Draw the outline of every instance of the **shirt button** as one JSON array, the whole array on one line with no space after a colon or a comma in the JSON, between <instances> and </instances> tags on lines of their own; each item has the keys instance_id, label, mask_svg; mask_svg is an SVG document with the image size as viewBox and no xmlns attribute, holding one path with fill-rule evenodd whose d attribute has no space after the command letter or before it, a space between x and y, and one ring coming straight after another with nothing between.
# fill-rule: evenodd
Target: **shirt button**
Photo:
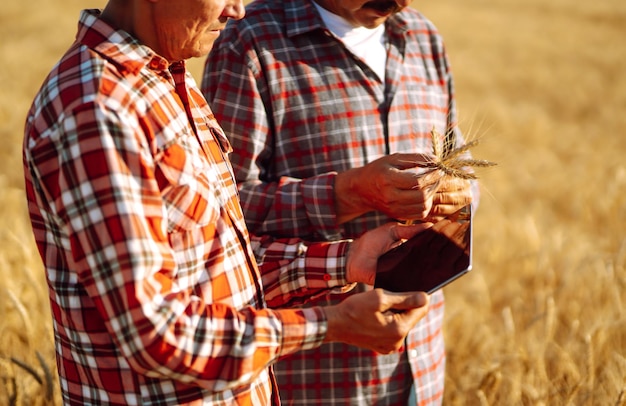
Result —
<instances>
[{"instance_id":1,"label":"shirt button","mask_svg":"<svg viewBox=\"0 0 626 406\"><path fill-rule=\"evenodd\" d=\"M411 349L409 352L409 358L416 358L418 355L418 351L415 349Z\"/></svg>"},{"instance_id":2,"label":"shirt button","mask_svg":"<svg viewBox=\"0 0 626 406\"><path fill-rule=\"evenodd\" d=\"M330 274L324 274L323 276L323 280L326 281L330 281L332 278Z\"/></svg>"}]
</instances>

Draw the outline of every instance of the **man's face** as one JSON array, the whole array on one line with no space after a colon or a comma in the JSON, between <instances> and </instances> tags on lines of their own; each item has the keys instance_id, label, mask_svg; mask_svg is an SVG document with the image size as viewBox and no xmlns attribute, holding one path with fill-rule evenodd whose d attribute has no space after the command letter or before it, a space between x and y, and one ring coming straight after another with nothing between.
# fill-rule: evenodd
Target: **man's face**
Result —
<instances>
[{"instance_id":1,"label":"man's face","mask_svg":"<svg viewBox=\"0 0 626 406\"><path fill-rule=\"evenodd\" d=\"M409 0L314 0L322 7L344 18L355 26L362 26L368 28L374 28L382 24L392 15L400 11L411 3Z\"/></svg>"},{"instance_id":2,"label":"man's face","mask_svg":"<svg viewBox=\"0 0 626 406\"><path fill-rule=\"evenodd\" d=\"M168 60L173 61L205 56L209 53L215 41L229 18L240 19L244 16L244 8L242 0L153 0L153 19L152 23L155 27L159 53Z\"/></svg>"}]
</instances>

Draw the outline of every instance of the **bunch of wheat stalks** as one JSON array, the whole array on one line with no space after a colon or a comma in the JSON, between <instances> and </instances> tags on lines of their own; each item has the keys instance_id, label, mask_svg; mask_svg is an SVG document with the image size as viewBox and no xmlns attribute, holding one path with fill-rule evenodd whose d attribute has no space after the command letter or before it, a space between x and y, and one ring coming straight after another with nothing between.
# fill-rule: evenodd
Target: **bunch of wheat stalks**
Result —
<instances>
[{"instance_id":1,"label":"bunch of wheat stalks","mask_svg":"<svg viewBox=\"0 0 626 406\"><path fill-rule=\"evenodd\" d=\"M465 179L477 179L477 176L471 168L480 167L489 167L497 165L490 161L462 157L463 154L480 143L477 138L460 146L456 146L455 139L451 133L452 129L443 136L433 128L431 133L433 160L423 166L430 169L426 173L436 170L440 170L445 175ZM442 142L439 141L443 138Z\"/></svg>"}]
</instances>

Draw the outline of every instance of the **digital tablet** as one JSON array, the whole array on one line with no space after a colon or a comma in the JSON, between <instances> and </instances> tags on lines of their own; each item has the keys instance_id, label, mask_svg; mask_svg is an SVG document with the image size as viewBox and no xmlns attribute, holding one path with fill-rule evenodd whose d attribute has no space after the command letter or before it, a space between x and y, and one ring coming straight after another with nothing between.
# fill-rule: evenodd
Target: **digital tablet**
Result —
<instances>
[{"instance_id":1,"label":"digital tablet","mask_svg":"<svg viewBox=\"0 0 626 406\"><path fill-rule=\"evenodd\" d=\"M453 215L437 223L432 227L420 233L379 257L375 282L375 287L395 292L414 291L423 291L430 294L450 283L471 270L472 266L472 218L471 208L469 204Z\"/></svg>"}]
</instances>

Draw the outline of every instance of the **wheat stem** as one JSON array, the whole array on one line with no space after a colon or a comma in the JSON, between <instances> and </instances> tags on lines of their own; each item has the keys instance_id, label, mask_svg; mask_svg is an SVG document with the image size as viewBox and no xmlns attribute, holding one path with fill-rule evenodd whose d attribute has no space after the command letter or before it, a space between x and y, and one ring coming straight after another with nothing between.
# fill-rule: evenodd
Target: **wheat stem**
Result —
<instances>
[{"instance_id":1,"label":"wheat stem","mask_svg":"<svg viewBox=\"0 0 626 406\"><path fill-rule=\"evenodd\" d=\"M625 406L626 404L626 388L623 388L620 392L617 399L615 403L615 406Z\"/></svg>"},{"instance_id":2,"label":"wheat stem","mask_svg":"<svg viewBox=\"0 0 626 406\"><path fill-rule=\"evenodd\" d=\"M24 362L17 359L11 356L10 361L12 362L16 365L23 369L27 372L32 375L37 382L42 385L43 384L43 380L42 379L34 368Z\"/></svg>"},{"instance_id":3,"label":"wheat stem","mask_svg":"<svg viewBox=\"0 0 626 406\"><path fill-rule=\"evenodd\" d=\"M478 397L480 405L483 406L489 406L489 403L485 394L481 389L478 389L476 392L476 396Z\"/></svg>"},{"instance_id":4,"label":"wheat stem","mask_svg":"<svg viewBox=\"0 0 626 406\"><path fill-rule=\"evenodd\" d=\"M44 359L42 355L37 351L35 353L41 366L43 371L43 375L45 379L45 396L48 401L53 401L53 390L54 388L53 383L53 379L51 371Z\"/></svg>"},{"instance_id":5,"label":"wheat stem","mask_svg":"<svg viewBox=\"0 0 626 406\"><path fill-rule=\"evenodd\" d=\"M547 342L551 340L554 336L556 321L556 310L555 301L553 297L549 296L546 301L546 313L545 336L545 341Z\"/></svg>"}]
</instances>

